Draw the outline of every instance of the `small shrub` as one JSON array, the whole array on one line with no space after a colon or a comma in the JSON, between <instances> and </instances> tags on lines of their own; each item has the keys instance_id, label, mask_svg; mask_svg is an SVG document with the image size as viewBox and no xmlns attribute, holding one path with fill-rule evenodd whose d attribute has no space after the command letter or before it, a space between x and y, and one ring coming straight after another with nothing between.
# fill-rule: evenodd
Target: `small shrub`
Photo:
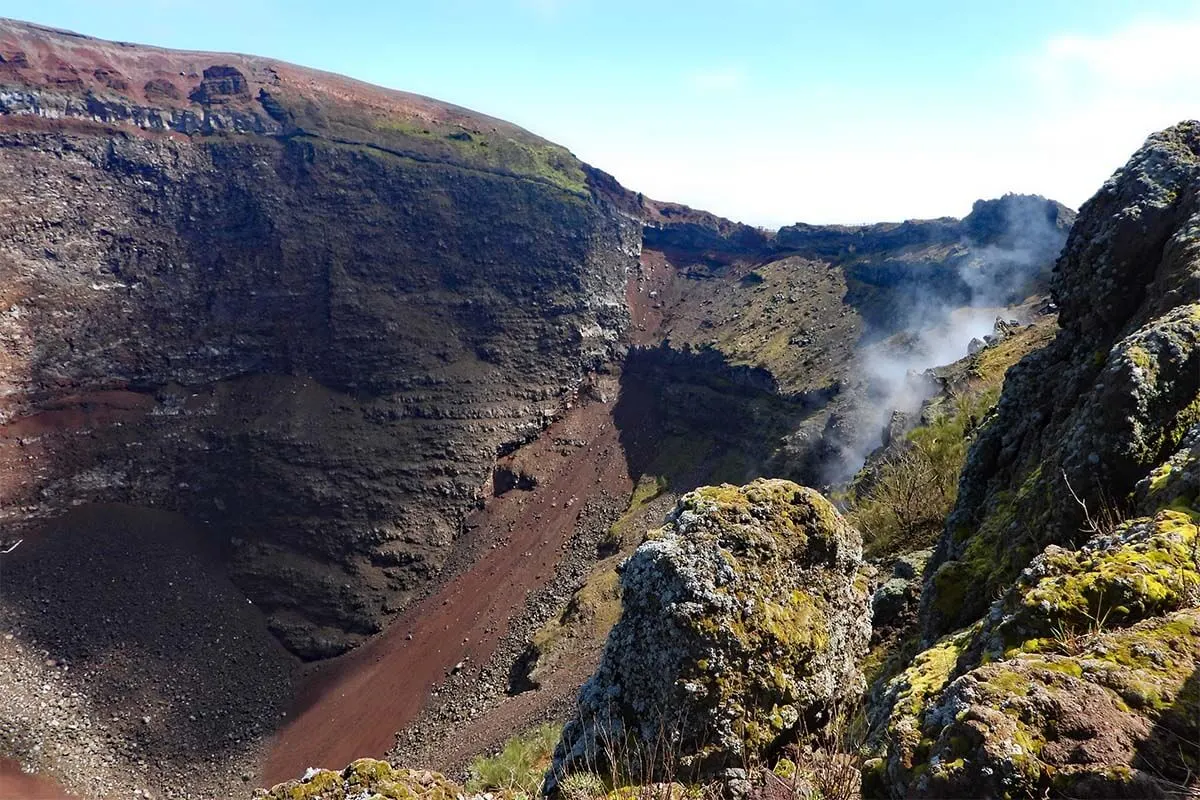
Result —
<instances>
[{"instance_id":1,"label":"small shrub","mask_svg":"<svg viewBox=\"0 0 1200 800\"><path fill-rule=\"evenodd\" d=\"M607 795L608 790L603 780L596 774L589 772L578 772L570 774L563 778L559 785L559 789L564 800L590 800Z\"/></svg>"},{"instance_id":2,"label":"small shrub","mask_svg":"<svg viewBox=\"0 0 1200 800\"><path fill-rule=\"evenodd\" d=\"M840 706L831 710L826 719L810 731L807 725L801 724L799 742L788 747L773 769L759 771L757 777L762 784L759 794L768 800L861 800L861 772L863 764L862 751L865 738L865 719L860 708Z\"/></svg>"},{"instance_id":3,"label":"small shrub","mask_svg":"<svg viewBox=\"0 0 1200 800\"><path fill-rule=\"evenodd\" d=\"M470 777L466 787L473 792L496 791L500 790L523 794L529 798L539 797L544 775L551 762L553 750L561 735L562 725L546 723L508 740L497 755L477 758L469 767Z\"/></svg>"},{"instance_id":4,"label":"small shrub","mask_svg":"<svg viewBox=\"0 0 1200 800\"><path fill-rule=\"evenodd\" d=\"M863 535L866 552L870 557L886 557L931 546L936 540L957 496L957 485L971 439L977 427L998 399L998 386L983 390L953 395L943 407L943 411L928 423L911 431L902 445L875 466L872 480L864 481L846 496L847 516Z\"/></svg>"}]
</instances>

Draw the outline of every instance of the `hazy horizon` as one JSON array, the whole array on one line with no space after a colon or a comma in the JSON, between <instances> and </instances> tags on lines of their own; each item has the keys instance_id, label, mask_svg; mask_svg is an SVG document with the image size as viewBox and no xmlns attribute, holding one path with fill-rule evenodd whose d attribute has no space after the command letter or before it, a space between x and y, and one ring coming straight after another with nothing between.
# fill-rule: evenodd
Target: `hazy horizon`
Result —
<instances>
[{"instance_id":1,"label":"hazy horizon","mask_svg":"<svg viewBox=\"0 0 1200 800\"><path fill-rule=\"evenodd\" d=\"M756 225L775 227L796 222L848 224L967 214L974 200L1014 192L1040 194L1077 209L1151 132L1198 114L1200 59L1191 54L1200 34L1200 2L1178 0L1150 4L1120 0L1082 4L1065 0L987 7L944 0L896 5L877 0L841 4L835 9L804 2L649 4L587 0L449 0L400 6L368 1L348 11L313 2L213 0L203 5L174 0L108 3L104 8L77 0L41 0L37 7L0 0L0 15L106 38L175 48L241 52L276 58L435 98L508 120L561 144L632 189Z\"/></svg>"}]
</instances>

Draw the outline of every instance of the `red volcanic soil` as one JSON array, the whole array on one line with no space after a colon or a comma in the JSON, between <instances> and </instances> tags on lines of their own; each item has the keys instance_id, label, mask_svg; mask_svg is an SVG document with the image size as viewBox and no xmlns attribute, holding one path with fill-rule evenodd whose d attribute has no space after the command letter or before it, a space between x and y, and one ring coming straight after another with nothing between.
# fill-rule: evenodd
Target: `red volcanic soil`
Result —
<instances>
[{"instance_id":1,"label":"red volcanic soil","mask_svg":"<svg viewBox=\"0 0 1200 800\"><path fill-rule=\"evenodd\" d=\"M626 497L633 487L612 415L612 403L594 402L572 409L515 457L522 472L537 476L537 486L529 491L515 489L487 501L486 507L467 520L478 559L431 596L408 609L385 632L348 655L318 666L302 687L294 718L280 733L263 771L268 784L297 777L311 766L339 768L357 757L381 757L393 747L395 733L416 719L436 686L459 662L485 663L507 633L510 621L524 609L527 597L550 579L574 531L585 500L603 491Z\"/></svg>"},{"instance_id":2,"label":"red volcanic soil","mask_svg":"<svg viewBox=\"0 0 1200 800\"><path fill-rule=\"evenodd\" d=\"M629 335L630 343L639 346L652 346L661 340L660 329L672 306L679 302L681 292L679 274L661 251L645 248L639 258L639 276L627 282L625 294L627 306L630 310L632 326Z\"/></svg>"},{"instance_id":3,"label":"red volcanic soil","mask_svg":"<svg viewBox=\"0 0 1200 800\"><path fill-rule=\"evenodd\" d=\"M7 800L72 800L73 796L67 793L55 782L42 776L28 774L22 771L19 765L10 761L0 760L0 798Z\"/></svg>"},{"instance_id":4,"label":"red volcanic soil","mask_svg":"<svg viewBox=\"0 0 1200 800\"><path fill-rule=\"evenodd\" d=\"M90 92L102 96L118 95L147 106L183 108L195 107L189 96L201 82L204 70L214 66L230 66L240 71L246 80L245 102L252 102L260 90L292 92L376 117L404 117L467 127L484 127L528 141L544 141L515 125L428 97L382 88L342 76L271 59L239 54L186 51L108 41L43 26L0 18L0 82L39 86L83 96Z\"/></svg>"}]
</instances>

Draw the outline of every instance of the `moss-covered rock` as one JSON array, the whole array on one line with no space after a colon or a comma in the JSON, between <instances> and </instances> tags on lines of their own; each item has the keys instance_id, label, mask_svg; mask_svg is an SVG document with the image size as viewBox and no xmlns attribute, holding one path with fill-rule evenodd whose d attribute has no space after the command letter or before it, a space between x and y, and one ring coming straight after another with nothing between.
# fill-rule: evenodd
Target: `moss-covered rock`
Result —
<instances>
[{"instance_id":1,"label":"moss-covered rock","mask_svg":"<svg viewBox=\"0 0 1200 800\"><path fill-rule=\"evenodd\" d=\"M908 667L873 692L869 708L871 756L863 769L865 797L1162 797L1194 791L1200 768L1200 423L1200 122L1186 122L1156 135L1083 207L1057 266L1053 286L1061 327L1054 341L1008 370L996 414L985 422L969 452L956 501L928 567L921 602L921 648Z\"/></svg>"},{"instance_id":2,"label":"moss-covered rock","mask_svg":"<svg viewBox=\"0 0 1200 800\"><path fill-rule=\"evenodd\" d=\"M324 770L311 770L303 778L280 784L269 790L260 790L253 795L259 800L459 800L471 796L462 786L435 772L424 770L397 769L383 761L365 758L354 761L342 771ZM492 800L506 800L504 792L491 792Z\"/></svg>"},{"instance_id":3,"label":"moss-covered rock","mask_svg":"<svg viewBox=\"0 0 1200 800\"><path fill-rule=\"evenodd\" d=\"M917 655L908 668L888 683L880 699L871 705L885 711L876 714L870 745L878 757L868 760L864 767L863 776L864 795L904 797L914 779L923 773L931 742L926 738L924 721L926 714L956 673L960 657L977 632L977 627L947 637Z\"/></svg>"},{"instance_id":4,"label":"moss-covered rock","mask_svg":"<svg viewBox=\"0 0 1200 800\"><path fill-rule=\"evenodd\" d=\"M819 493L784 480L759 480L741 488L729 485L703 488L683 496L664 527L653 532L621 569L622 615L609 638L600 668L580 692L578 717L565 728L547 786L574 770L609 764L609 754L636 762L639 751L669 747L679 774L691 776L743 764L770 749L794 731L801 718L815 717L834 702L862 691L862 678L855 661L867 648L870 614L858 535Z\"/></svg>"},{"instance_id":5,"label":"moss-covered rock","mask_svg":"<svg viewBox=\"0 0 1200 800\"><path fill-rule=\"evenodd\" d=\"M1011 590L992 609L985 637L988 653L1001 654L1015 647L1028 651L1052 648L1054 640L1080 636L1130 624L1200 602L1200 565L1197 561L1200 532L1192 515L1184 511L1164 510L1152 518L1141 518L1122 524L1112 535L1096 537L1078 551L1051 546L1026 569Z\"/></svg>"},{"instance_id":6,"label":"moss-covered rock","mask_svg":"<svg viewBox=\"0 0 1200 800\"><path fill-rule=\"evenodd\" d=\"M922 630L927 644L978 619L990 603L1047 544L1075 547L1088 538L1092 523L1107 512L1118 515L1157 487L1177 497L1191 491L1189 480L1174 487L1170 462L1200 420L1200 174L1200 122L1186 122L1154 135L1082 208L1056 268L1052 290L1059 307L1060 332L1048 346L1026 357L1008 372L995 417L986 423L970 450L960 483L957 502L935 551L922 604ZM1144 503L1137 510L1151 514L1160 506Z\"/></svg>"},{"instance_id":7,"label":"moss-covered rock","mask_svg":"<svg viewBox=\"0 0 1200 800\"><path fill-rule=\"evenodd\" d=\"M1199 742L1200 707L1195 700L1200 648L1200 538L1195 511L1165 509L1154 516L1127 521L1110 534L1098 534L1078 551L1052 545L1038 556L982 620L921 652L903 673L891 680L872 708L874 758L863 772L869 796L966 796L1033 797L1049 792L1072 796L1161 796L1173 774L1185 780L1192 763L1159 741Z\"/></svg>"},{"instance_id":8,"label":"moss-covered rock","mask_svg":"<svg viewBox=\"0 0 1200 800\"><path fill-rule=\"evenodd\" d=\"M1200 508L1200 423L1196 423L1183 437L1176 453L1154 469L1137 484L1134 491L1134 502L1138 513L1148 514L1165 507L1188 508Z\"/></svg>"},{"instance_id":9,"label":"moss-covered rock","mask_svg":"<svg viewBox=\"0 0 1200 800\"><path fill-rule=\"evenodd\" d=\"M930 744L923 770L910 787L910 795L925 797L1148 797L1166 797L1183 786L1200 766L1197 671L1200 660L1200 610L1190 609L1096 637L1084 651L1074 656L1022 653L1007 660L978 667L953 682L925 717L922 735Z\"/></svg>"}]
</instances>

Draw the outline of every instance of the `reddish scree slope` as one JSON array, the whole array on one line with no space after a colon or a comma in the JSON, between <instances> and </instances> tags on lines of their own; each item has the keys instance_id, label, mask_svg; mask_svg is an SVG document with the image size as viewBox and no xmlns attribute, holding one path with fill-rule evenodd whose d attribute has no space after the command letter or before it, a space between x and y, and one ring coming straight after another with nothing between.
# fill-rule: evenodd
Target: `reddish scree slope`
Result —
<instances>
[{"instance_id":1,"label":"reddish scree slope","mask_svg":"<svg viewBox=\"0 0 1200 800\"><path fill-rule=\"evenodd\" d=\"M7 798L13 800L71 800L72 796L68 794L54 781L41 776L25 774L16 763L0 759L0 798Z\"/></svg>"},{"instance_id":2,"label":"reddish scree slope","mask_svg":"<svg viewBox=\"0 0 1200 800\"><path fill-rule=\"evenodd\" d=\"M488 500L486 507L467 522L482 552L473 565L426 600L410 608L381 635L346 656L318 668L301 690L296 716L280 733L263 772L268 785L299 776L308 766L339 767L358 757L384 755L393 745L394 734L416 718L435 687L460 660L477 665L487 660L506 633L509 620L523 609L527 596L545 584L552 574L574 529L585 500L603 490L624 497L633 486L612 416L612 404L595 402L570 410L521 455L541 473L538 487L529 492L515 490ZM562 448L555 440L584 441L585 446Z\"/></svg>"},{"instance_id":3,"label":"reddish scree slope","mask_svg":"<svg viewBox=\"0 0 1200 800\"><path fill-rule=\"evenodd\" d=\"M279 733L262 772L267 786L296 777L310 766L339 767L358 757L384 755L392 748L395 733L416 720L430 698L430 692L460 660L479 665L488 659L507 632L508 622L520 611L527 597L548 582L576 525L584 500L604 492L627 498L634 489L626 452L613 416L615 402L593 402L571 409L519 454L523 463L535 467L540 482L532 492L514 491L488 499L486 506L466 522L479 555L473 564L425 600L411 607L382 634L346 656L318 666L302 685L292 720ZM631 275L625 296L632 316L631 342L644 343L654 339L662 322L661 304L649 296L668 289L672 272L659 253L642 256L642 281ZM555 443L565 440L583 441L583 446L564 449ZM519 716L521 709L508 709L489 719Z\"/></svg>"}]
</instances>

